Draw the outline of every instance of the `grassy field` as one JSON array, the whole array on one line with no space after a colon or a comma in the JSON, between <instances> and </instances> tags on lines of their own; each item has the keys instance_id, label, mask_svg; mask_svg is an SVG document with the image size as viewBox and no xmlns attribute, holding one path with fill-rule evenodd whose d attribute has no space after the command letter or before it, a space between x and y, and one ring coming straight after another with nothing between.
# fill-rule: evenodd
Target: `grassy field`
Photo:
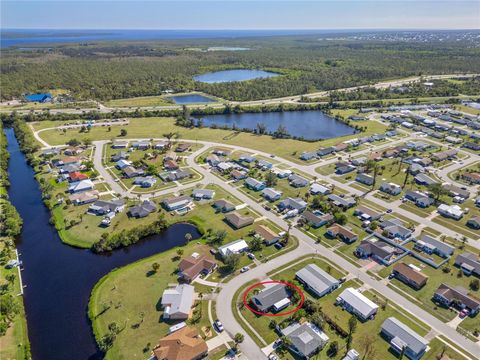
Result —
<instances>
[{"instance_id":1,"label":"grassy field","mask_svg":"<svg viewBox=\"0 0 480 360\"><path fill-rule=\"evenodd\" d=\"M330 139L316 142L306 142L289 139L274 139L270 136L245 133L226 130L203 128L188 129L176 126L173 118L139 118L130 120L130 124L122 127L128 131L127 138L161 138L166 132L178 131L180 138L187 139L209 141L241 146L274 154L300 163L299 155L304 151L311 151L321 147L330 146L358 136L358 134ZM80 140L89 139L93 140L112 139L119 135L120 130L113 127L110 133L107 127L94 127L87 133L80 133L78 129L67 130L65 135L55 130L46 130L39 135L50 145L61 145L73 138ZM367 131L362 136L375 133L382 133L387 127L374 121L359 121L358 125L367 127ZM42 126L52 127L59 123L49 121L47 125L42 122Z\"/></svg>"},{"instance_id":2,"label":"grassy field","mask_svg":"<svg viewBox=\"0 0 480 360\"><path fill-rule=\"evenodd\" d=\"M106 359L120 359L147 358L151 350L167 333L170 326L177 322L165 321L162 317L163 312L159 303L162 294L169 284L176 283L175 271L178 265L178 260L174 249L164 252L113 271L100 280L92 291L89 306L89 314L97 340L108 332L108 324L115 322L122 330L117 336L113 346L106 354ZM202 311L201 321L194 325L199 331L205 337L202 328L209 325L206 305L207 301L203 300L197 305ZM184 256L195 252L209 255L208 247L204 245L198 245L192 242L184 247ZM155 262L162 264L158 272L152 272L152 265Z\"/></svg>"},{"instance_id":3,"label":"grassy field","mask_svg":"<svg viewBox=\"0 0 480 360\"><path fill-rule=\"evenodd\" d=\"M162 95L160 96L152 96L138 97L123 99L117 99L111 100L104 102L104 105L108 107L144 107L159 106L174 105L173 101L169 100L166 96Z\"/></svg>"},{"instance_id":4,"label":"grassy field","mask_svg":"<svg viewBox=\"0 0 480 360\"><path fill-rule=\"evenodd\" d=\"M97 107L96 103L92 101L78 101L80 102L60 103L22 103L15 105L0 105L0 112L5 111L28 110L65 109L73 109L77 108L88 109L96 109Z\"/></svg>"}]
</instances>

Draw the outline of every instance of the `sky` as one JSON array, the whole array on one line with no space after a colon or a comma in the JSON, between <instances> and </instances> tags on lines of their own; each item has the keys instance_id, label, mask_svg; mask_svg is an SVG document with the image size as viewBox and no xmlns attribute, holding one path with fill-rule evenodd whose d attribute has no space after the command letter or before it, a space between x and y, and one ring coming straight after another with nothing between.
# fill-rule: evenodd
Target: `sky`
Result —
<instances>
[{"instance_id":1,"label":"sky","mask_svg":"<svg viewBox=\"0 0 480 360\"><path fill-rule=\"evenodd\" d=\"M221 1L187 0L166 1L160 0L141 1L119 0L85 0L81 1L73 0L52 1L48 0L1 0L1 28L48 29L363 29L480 29L480 1L446 0L302 0L225 0Z\"/></svg>"}]
</instances>

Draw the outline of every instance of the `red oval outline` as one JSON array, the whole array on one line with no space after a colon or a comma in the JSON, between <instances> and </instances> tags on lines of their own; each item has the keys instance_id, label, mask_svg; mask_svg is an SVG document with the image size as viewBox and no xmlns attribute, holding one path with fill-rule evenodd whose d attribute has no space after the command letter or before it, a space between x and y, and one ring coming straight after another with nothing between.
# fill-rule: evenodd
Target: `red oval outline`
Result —
<instances>
[{"instance_id":1,"label":"red oval outline","mask_svg":"<svg viewBox=\"0 0 480 360\"><path fill-rule=\"evenodd\" d=\"M284 316L291 314L297 311L301 308L304 303L305 299L305 295L304 294L299 287L291 283L282 281L277 281L273 280L269 281L259 282L252 285L244 292L243 297L243 303L249 310L258 315L271 317ZM283 284L290 287L294 289L301 295L301 299L299 305L294 309L287 312L272 314L274 313L263 313L254 309L248 305L247 298L248 293L253 289L261 285L266 284L272 284L270 283L279 284Z\"/></svg>"}]
</instances>

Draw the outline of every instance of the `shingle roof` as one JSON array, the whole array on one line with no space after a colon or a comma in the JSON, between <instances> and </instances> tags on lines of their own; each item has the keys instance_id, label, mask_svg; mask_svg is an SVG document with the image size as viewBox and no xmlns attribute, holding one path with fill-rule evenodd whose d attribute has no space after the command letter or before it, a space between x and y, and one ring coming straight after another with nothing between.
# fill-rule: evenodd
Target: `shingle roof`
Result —
<instances>
[{"instance_id":1,"label":"shingle roof","mask_svg":"<svg viewBox=\"0 0 480 360\"><path fill-rule=\"evenodd\" d=\"M297 272L296 276L300 279L316 292L321 294L329 289L334 285L338 285L339 284L338 280L334 278L315 264L308 264Z\"/></svg>"},{"instance_id":2,"label":"shingle roof","mask_svg":"<svg viewBox=\"0 0 480 360\"><path fill-rule=\"evenodd\" d=\"M382 325L382 331L386 332L391 336L398 338L415 354L419 354L425 350L428 344L428 341L419 335L407 326L394 317L388 317Z\"/></svg>"}]
</instances>

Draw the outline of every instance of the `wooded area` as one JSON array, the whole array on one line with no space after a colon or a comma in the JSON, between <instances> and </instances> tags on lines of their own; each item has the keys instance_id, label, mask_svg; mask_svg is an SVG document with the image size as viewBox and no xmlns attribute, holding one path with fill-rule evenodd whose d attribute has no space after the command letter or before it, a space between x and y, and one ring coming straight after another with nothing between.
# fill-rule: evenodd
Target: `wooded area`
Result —
<instances>
[{"instance_id":1,"label":"wooded area","mask_svg":"<svg viewBox=\"0 0 480 360\"><path fill-rule=\"evenodd\" d=\"M292 36L286 37L224 40L168 41L153 43L138 43L65 45L25 51L11 49L3 51L1 62L2 99L19 98L22 94L57 89L66 89L77 99L90 99L105 100L138 96L157 95L168 89L176 91L200 90L213 95L232 100L252 100L285 96L372 83L381 80L423 74L480 72L480 49L466 46L460 42L407 43L360 41L320 40L313 36ZM206 84L194 81L191 76L205 72L233 68L248 68L278 71L283 75L273 78L231 83ZM188 47L206 45L213 46L240 46L252 48L247 51L193 51Z\"/></svg>"}]
</instances>

